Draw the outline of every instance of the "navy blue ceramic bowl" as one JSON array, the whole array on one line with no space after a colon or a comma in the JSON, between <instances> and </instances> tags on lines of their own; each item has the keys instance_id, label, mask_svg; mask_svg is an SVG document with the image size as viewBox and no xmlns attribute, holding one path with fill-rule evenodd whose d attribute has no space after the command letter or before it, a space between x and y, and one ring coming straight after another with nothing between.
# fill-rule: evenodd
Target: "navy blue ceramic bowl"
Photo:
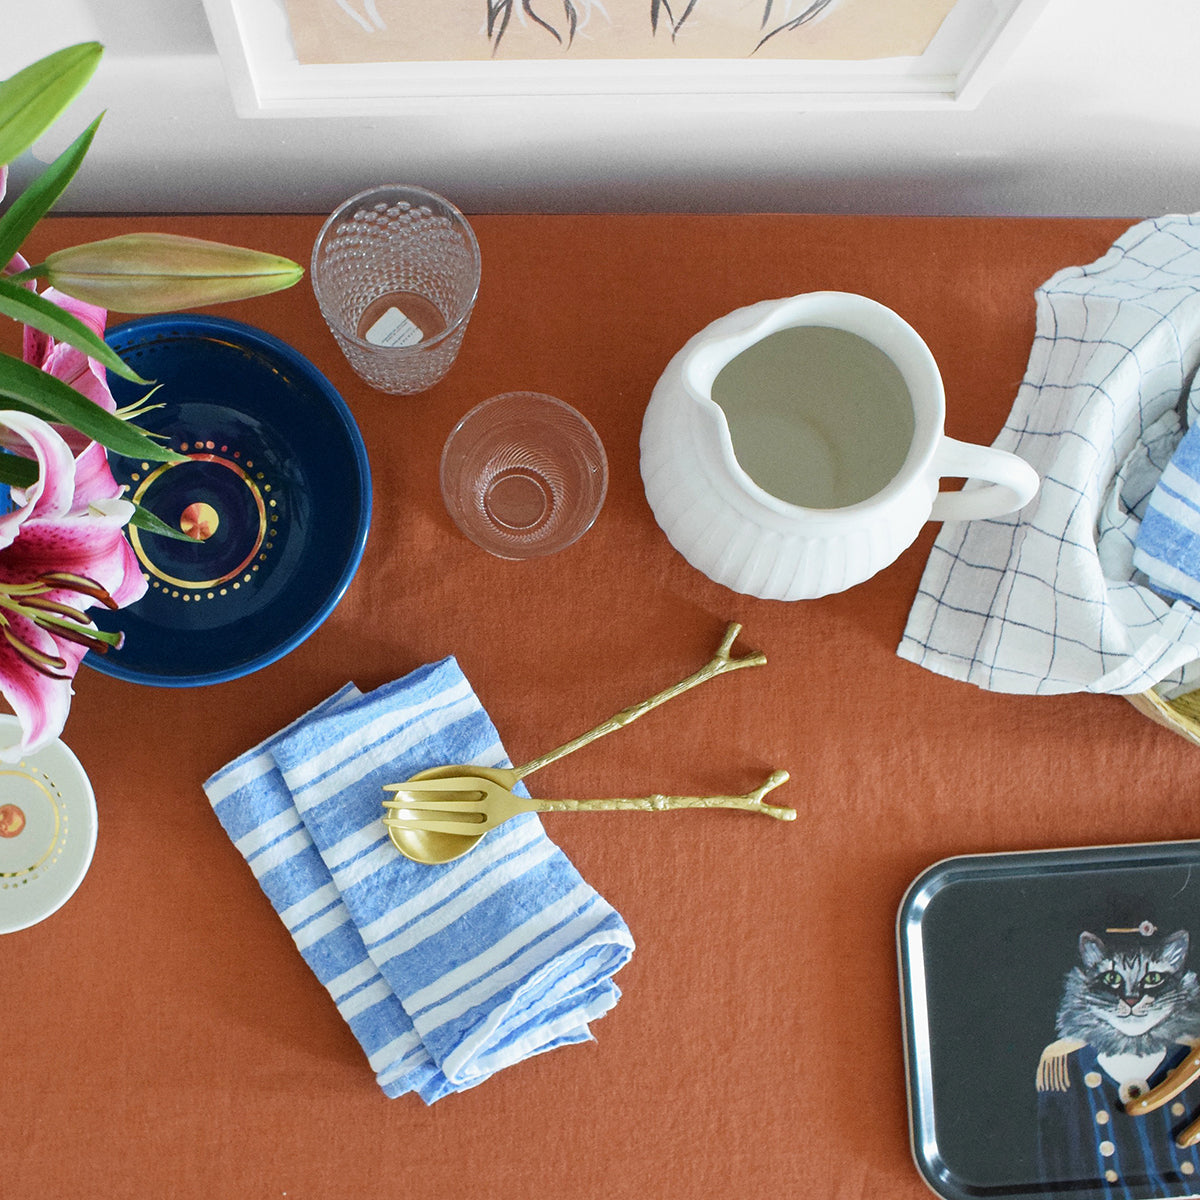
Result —
<instances>
[{"instance_id":1,"label":"navy blue ceramic bowl","mask_svg":"<svg viewBox=\"0 0 1200 1200\"><path fill-rule=\"evenodd\" d=\"M185 542L129 527L130 538L150 585L144 598L116 613L93 609L98 626L125 632L124 646L103 656L90 652L83 661L104 674L143 684L181 687L217 683L243 676L278 660L315 632L341 599L362 558L371 514L370 471L362 437L345 403L324 376L298 352L272 336L236 321L200 315L176 314L134 320L109 330L107 340L140 375L161 385L152 400L161 405L137 421L187 458L179 464L159 464L110 455L114 475L134 500L190 536ZM109 375L118 406L140 399L148 389Z\"/></svg>"}]
</instances>

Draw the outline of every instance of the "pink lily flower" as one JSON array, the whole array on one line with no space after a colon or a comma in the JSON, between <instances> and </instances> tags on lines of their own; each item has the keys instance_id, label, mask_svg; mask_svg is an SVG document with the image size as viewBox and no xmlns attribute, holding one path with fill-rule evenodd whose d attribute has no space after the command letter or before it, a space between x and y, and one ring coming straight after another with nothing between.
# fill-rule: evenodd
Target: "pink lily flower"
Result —
<instances>
[{"instance_id":1,"label":"pink lily flower","mask_svg":"<svg viewBox=\"0 0 1200 1200\"><path fill-rule=\"evenodd\" d=\"M45 370L110 412L115 411L116 405L107 384L106 371L103 365L67 343L55 343L49 335L25 325L24 332L23 357L26 362ZM77 318L99 337L103 336L107 315L106 309L69 297L55 288L47 288L41 296Z\"/></svg>"},{"instance_id":2,"label":"pink lily flower","mask_svg":"<svg viewBox=\"0 0 1200 1200\"><path fill-rule=\"evenodd\" d=\"M115 411L115 402L107 385L106 372L103 365L67 343L56 343L49 335L26 325L23 332L23 360L48 372L111 412ZM98 337L103 337L108 313L104 308L73 298L53 288L48 288L40 295L78 319ZM20 254L16 254L7 268L13 273L27 269L29 264ZM4 199L8 168L0 164L0 201ZM34 291L34 283L26 283L26 287Z\"/></svg>"},{"instance_id":3,"label":"pink lily flower","mask_svg":"<svg viewBox=\"0 0 1200 1200\"><path fill-rule=\"evenodd\" d=\"M69 710L73 679L87 650L102 652L121 643L123 635L100 631L85 613L97 603L116 610L141 598L148 586L123 530L135 510L112 475L104 447L67 428L59 428L33 415L0 411L0 445L38 462L38 479L30 488L11 488L12 511L0 515L0 692L17 716L23 734L18 745L0 752L0 761L15 759L50 742L62 732ZM110 412L117 408L107 385L105 368L85 353L26 326L22 353L27 362L57 377ZM103 336L107 311L50 289L42 295L77 317L98 336ZM24 269L24 260L17 254L11 268ZM8 173L0 167L0 197Z\"/></svg>"},{"instance_id":4,"label":"pink lily flower","mask_svg":"<svg viewBox=\"0 0 1200 1200\"><path fill-rule=\"evenodd\" d=\"M58 343L40 331L25 325L23 352L24 360L61 380L108 412L116 411L116 404L107 383L105 366L67 343ZM55 426L76 453L76 475L84 481L89 497L116 498L122 490L112 476L104 448L70 428ZM41 295L83 322L97 336L103 336L107 315L105 309L69 297L50 287Z\"/></svg>"},{"instance_id":5,"label":"pink lily flower","mask_svg":"<svg viewBox=\"0 0 1200 1200\"><path fill-rule=\"evenodd\" d=\"M68 713L74 675L89 648L102 652L121 643L122 636L98 630L85 612L97 602L115 610L140 598L148 587L123 530L134 508L102 480L104 472L77 472L77 460L61 434L40 418L16 412L2 412L0 422L21 439L39 466L39 479L27 489L13 489L14 510L0 516L0 692L16 713L22 729L22 741L0 757L10 761L51 741L61 733Z\"/></svg>"},{"instance_id":6,"label":"pink lily flower","mask_svg":"<svg viewBox=\"0 0 1200 1200\"><path fill-rule=\"evenodd\" d=\"M29 326L24 326L23 360L60 379L110 413L116 411L116 404L107 383L106 370L101 363L66 343L57 343L48 335ZM89 496L115 499L122 491L112 477L104 448L70 428L55 426L76 452L76 475L85 477ZM79 319L98 337L103 337L107 316L106 309L67 296L50 287L41 296Z\"/></svg>"}]
</instances>

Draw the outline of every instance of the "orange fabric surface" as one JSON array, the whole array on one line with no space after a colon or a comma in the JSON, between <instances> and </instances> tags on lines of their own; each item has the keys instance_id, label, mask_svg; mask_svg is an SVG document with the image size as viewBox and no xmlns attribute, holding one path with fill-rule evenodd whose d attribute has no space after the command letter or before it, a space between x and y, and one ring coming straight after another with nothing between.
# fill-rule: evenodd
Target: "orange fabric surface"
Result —
<instances>
[{"instance_id":1,"label":"orange fabric surface","mask_svg":"<svg viewBox=\"0 0 1200 1200\"><path fill-rule=\"evenodd\" d=\"M307 287L218 310L280 336L315 361L349 402L366 439L374 477L374 520L364 561L344 600L324 626L286 659L248 678L204 689L147 689L82 669L64 737L93 779L101 819L95 860L77 895L46 923L0 939L6 1134L0 1156L0 1194L55 1197L362 1197L621 1200L788 1196L916 1198L928 1194L910 1159L894 941L895 910L909 881L932 862L957 853L1192 838L1196 750L1116 698L996 696L919 669L894 655L935 528L878 577L843 594L790 605L738 596L707 580L671 549L644 502L636 444L649 391L671 355L709 320L752 301L824 288L860 291L893 307L923 334L943 369L951 435L990 443L1010 408L1033 340L1035 287L1063 266L1095 260L1132 221L838 218L782 216L475 217L485 280L457 367L424 397L385 397L359 383L341 357ZM769 666L713 682L540 774L536 791L567 796L746 790L778 766L793 777L774 797L801 810L792 827L730 813L563 815L546 819L551 835L628 922L638 950L617 979L624 997L587 1044L539 1056L435 1107L382 1097L358 1046L212 814L200 786L210 773L351 679L367 689L454 652L517 760L535 756L706 662L730 619L745 626L739 647L763 649ZM595 528L572 549L545 561L499 562L462 539L443 511L436 476L441 445L457 418L482 397L512 389L546 390L579 407L596 425L610 456L610 496ZM55 219L38 230L29 254L129 229L174 229L270 249L306 263L320 218Z\"/></svg>"}]
</instances>

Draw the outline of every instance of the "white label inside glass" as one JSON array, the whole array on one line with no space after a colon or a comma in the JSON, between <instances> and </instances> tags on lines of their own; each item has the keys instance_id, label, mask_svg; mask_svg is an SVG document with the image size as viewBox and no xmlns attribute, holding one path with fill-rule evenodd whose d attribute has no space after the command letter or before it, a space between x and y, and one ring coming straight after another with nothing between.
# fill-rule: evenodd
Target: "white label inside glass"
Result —
<instances>
[{"instance_id":1,"label":"white label inside glass","mask_svg":"<svg viewBox=\"0 0 1200 1200\"><path fill-rule=\"evenodd\" d=\"M423 340L424 335L419 327L396 307L389 307L367 330L364 336L366 341L376 345L392 347L414 345Z\"/></svg>"}]
</instances>

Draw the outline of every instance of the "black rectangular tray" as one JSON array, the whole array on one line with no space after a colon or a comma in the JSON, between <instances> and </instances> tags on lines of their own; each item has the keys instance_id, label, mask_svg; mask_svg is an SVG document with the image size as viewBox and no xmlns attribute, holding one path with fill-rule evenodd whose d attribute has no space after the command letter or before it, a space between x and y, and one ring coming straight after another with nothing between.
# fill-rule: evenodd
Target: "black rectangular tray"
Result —
<instances>
[{"instance_id":1,"label":"black rectangular tray","mask_svg":"<svg viewBox=\"0 0 1200 1200\"><path fill-rule=\"evenodd\" d=\"M1200 1116L1200 1081L1171 1104L1139 1118L1125 1113L1124 1100L1158 1081L1188 1051L1187 1038L1200 1036L1200 841L958 857L933 865L912 883L898 911L897 930L912 1148L918 1169L932 1189L945 1198L1065 1196L1081 1199L1200 1195L1200 1153L1174 1145L1180 1131Z\"/></svg>"}]
</instances>

